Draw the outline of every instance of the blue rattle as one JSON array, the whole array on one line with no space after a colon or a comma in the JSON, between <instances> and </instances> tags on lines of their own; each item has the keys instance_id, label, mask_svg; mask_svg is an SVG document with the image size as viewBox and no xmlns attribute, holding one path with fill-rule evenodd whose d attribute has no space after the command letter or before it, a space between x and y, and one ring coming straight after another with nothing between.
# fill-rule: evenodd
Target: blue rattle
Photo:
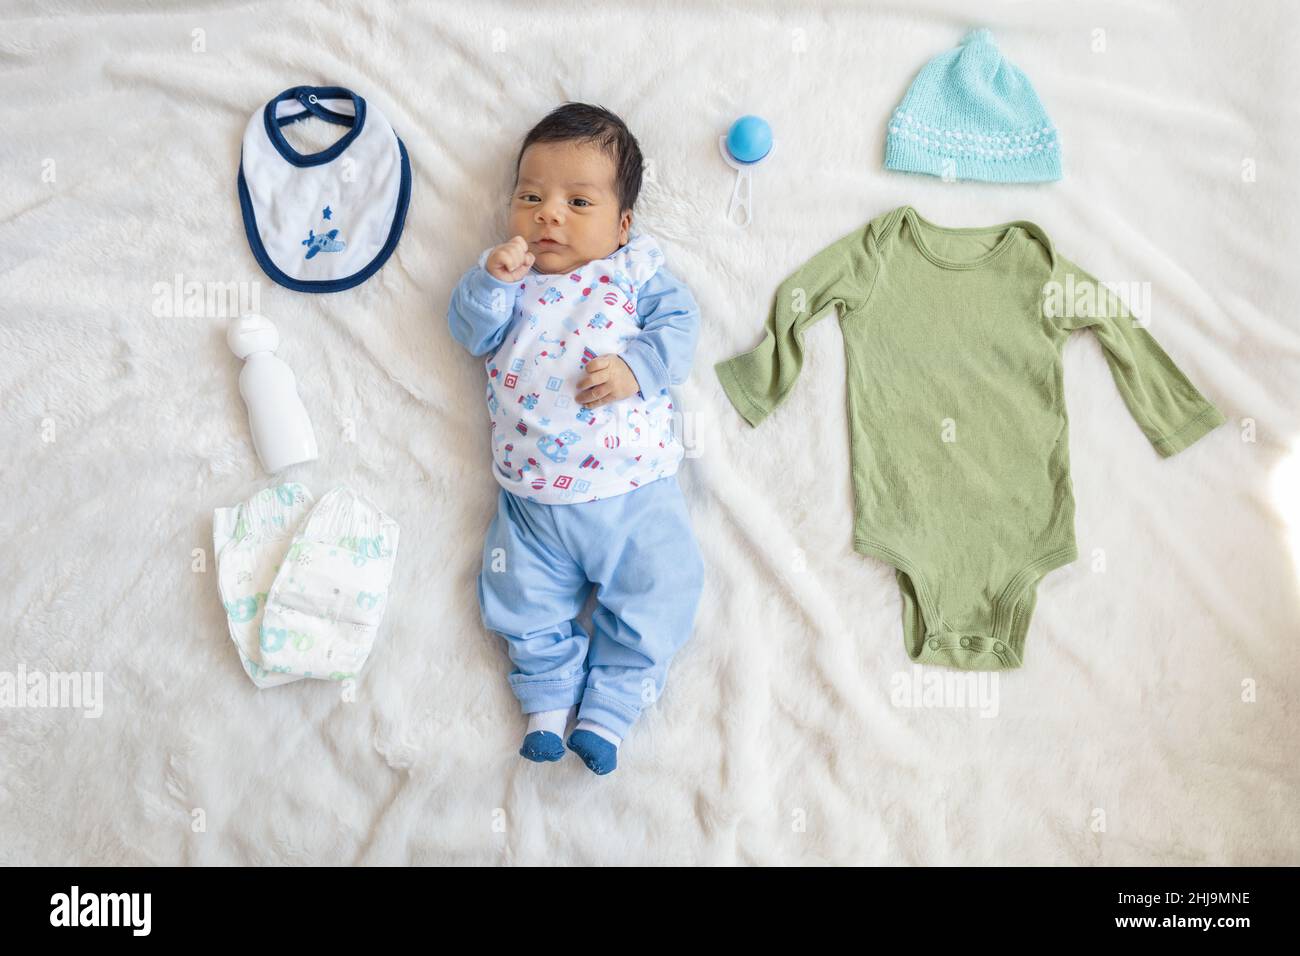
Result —
<instances>
[{"instance_id":1,"label":"blue rattle","mask_svg":"<svg viewBox=\"0 0 1300 956\"><path fill-rule=\"evenodd\" d=\"M726 135L719 137L719 147L725 162L738 172L727 214L728 220L741 227L747 227L752 220L752 186L751 169L770 156L776 145L770 125L760 117L746 114L734 122ZM735 214L739 211L743 217L738 221Z\"/></svg>"}]
</instances>

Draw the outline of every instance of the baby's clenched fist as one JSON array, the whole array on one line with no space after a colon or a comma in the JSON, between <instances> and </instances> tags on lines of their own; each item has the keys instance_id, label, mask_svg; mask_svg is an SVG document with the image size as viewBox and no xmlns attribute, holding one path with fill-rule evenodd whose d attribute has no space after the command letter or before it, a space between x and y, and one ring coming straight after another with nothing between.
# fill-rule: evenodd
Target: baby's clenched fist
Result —
<instances>
[{"instance_id":1,"label":"baby's clenched fist","mask_svg":"<svg viewBox=\"0 0 1300 956\"><path fill-rule=\"evenodd\" d=\"M517 236L494 248L490 253L485 263L485 268L493 278L503 282L516 282L524 277L535 261L535 256L528 250L527 243L522 236Z\"/></svg>"}]
</instances>

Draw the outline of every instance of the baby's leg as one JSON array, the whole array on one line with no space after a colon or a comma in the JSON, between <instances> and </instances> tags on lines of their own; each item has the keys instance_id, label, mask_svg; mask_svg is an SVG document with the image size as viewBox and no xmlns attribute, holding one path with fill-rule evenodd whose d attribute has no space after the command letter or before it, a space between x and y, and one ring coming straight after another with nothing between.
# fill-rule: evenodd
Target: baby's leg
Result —
<instances>
[{"instance_id":1,"label":"baby's leg","mask_svg":"<svg viewBox=\"0 0 1300 956\"><path fill-rule=\"evenodd\" d=\"M510 686L530 720L520 754L535 761L558 760L564 753L562 737L569 714L582 697L586 679L588 636L576 619L585 600L589 582L556 533L552 509L574 507L566 505L547 506L526 501L500 489L497 514L487 533L478 588L483 624L505 638L514 669L509 676Z\"/></svg>"},{"instance_id":2,"label":"baby's leg","mask_svg":"<svg viewBox=\"0 0 1300 956\"><path fill-rule=\"evenodd\" d=\"M569 743L595 773L607 773L616 767L617 748L644 707L657 700L662 691L671 659L691 634L702 586L703 564L680 488L674 476L657 480L633 492L577 508L605 507L598 522L586 529L581 551L587 576L598 585L598 605L594 613L588 673L576 731Z\"/></svg>"}]
</instances>

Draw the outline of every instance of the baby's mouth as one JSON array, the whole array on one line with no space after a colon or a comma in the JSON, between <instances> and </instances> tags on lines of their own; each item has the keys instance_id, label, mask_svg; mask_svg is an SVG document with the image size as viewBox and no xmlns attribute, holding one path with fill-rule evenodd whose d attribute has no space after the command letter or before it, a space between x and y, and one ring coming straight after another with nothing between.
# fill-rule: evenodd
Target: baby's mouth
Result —
<instances>
[{"instance_id":1,"label":"baby's mouth","mask_svg":"<svg viewBox=\"0 0 1300 956\"><path fill-rule=\"evenodd\" d=\"M541 250L551 250L560 248L564 245L553 238L543 238L536 241L535 243Z\"/></svg>"}]
</instances>

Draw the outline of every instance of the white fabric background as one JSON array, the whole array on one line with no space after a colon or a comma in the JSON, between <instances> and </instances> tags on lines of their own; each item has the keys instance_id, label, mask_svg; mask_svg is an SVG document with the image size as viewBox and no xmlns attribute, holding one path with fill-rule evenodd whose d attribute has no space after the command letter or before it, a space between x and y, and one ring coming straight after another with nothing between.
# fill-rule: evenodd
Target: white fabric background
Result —
<instances>
[{"instance_id":1,"label":"white fabric background","mask_svg":"<svg viewBox=\"0 0 1300 956\"><path fill-rule=\"evenodd\" d=\"M1285 4L992 3L977 22L964 2L917 4L638 4L621 13L563 4L108 4L10 3L1 34L0 429L4 450L0 564L0 670L102 671L106 698L102 719L56 709L0 709L0 863L491 863L1292 864L1300 862L1296 729L1300 554L1300 333L1297 329L1297 24ZM680 473L709 569L696 633L674 663L666 693L625 742L616 774L597 780L574 758L539 767L516 756L522 721L507 687L504 645L480 625L473 582L494 502L480 364L451 341L444 310L455 280L500 233L515 152L528 125L566 98L602 103L625 116L653 166L637 214L703 307L695 374L683 390L699 454ZM1065 353L1080 560L1043 581L1023 669L1000 677L996 718L960 708L894 707L890 680L908 674L893 570L852 552L842 342L830 319L810 332L806 368L787 406L754 431L726 404L711 364L755 345L776 283L830 241L904 201L944 226L1031 219L1100 279L1151 282L1153 334L1231 421L1180 456L1161 461L1126 412L1094 338L1079 334ZM270 483L255 460L221 316L159 317L152 288L178 275L195 282L260 282L260 309L276 322L321 443L321 461L286 473L321 495L343 480L374 497L403 527L391 606L354 702L315 681L257 692L228 642L212 569L191 571L192 549L210 547L211 513ZM252 110L298 82L353 87L385 113L410 149L415 183L406 232L392 260L362 287L329 297L291 293L264 280L244 240L234 185L241 134ZM882 171L885 121L921 65L981 24L1032 80L1063 137L1066 179L1044 187L955 184ZM733 175L717 155L717 135L747 111L772 121L780 147L756 178L756 223L745 232L723 222Z\"/></svg>"}]
</instances>

